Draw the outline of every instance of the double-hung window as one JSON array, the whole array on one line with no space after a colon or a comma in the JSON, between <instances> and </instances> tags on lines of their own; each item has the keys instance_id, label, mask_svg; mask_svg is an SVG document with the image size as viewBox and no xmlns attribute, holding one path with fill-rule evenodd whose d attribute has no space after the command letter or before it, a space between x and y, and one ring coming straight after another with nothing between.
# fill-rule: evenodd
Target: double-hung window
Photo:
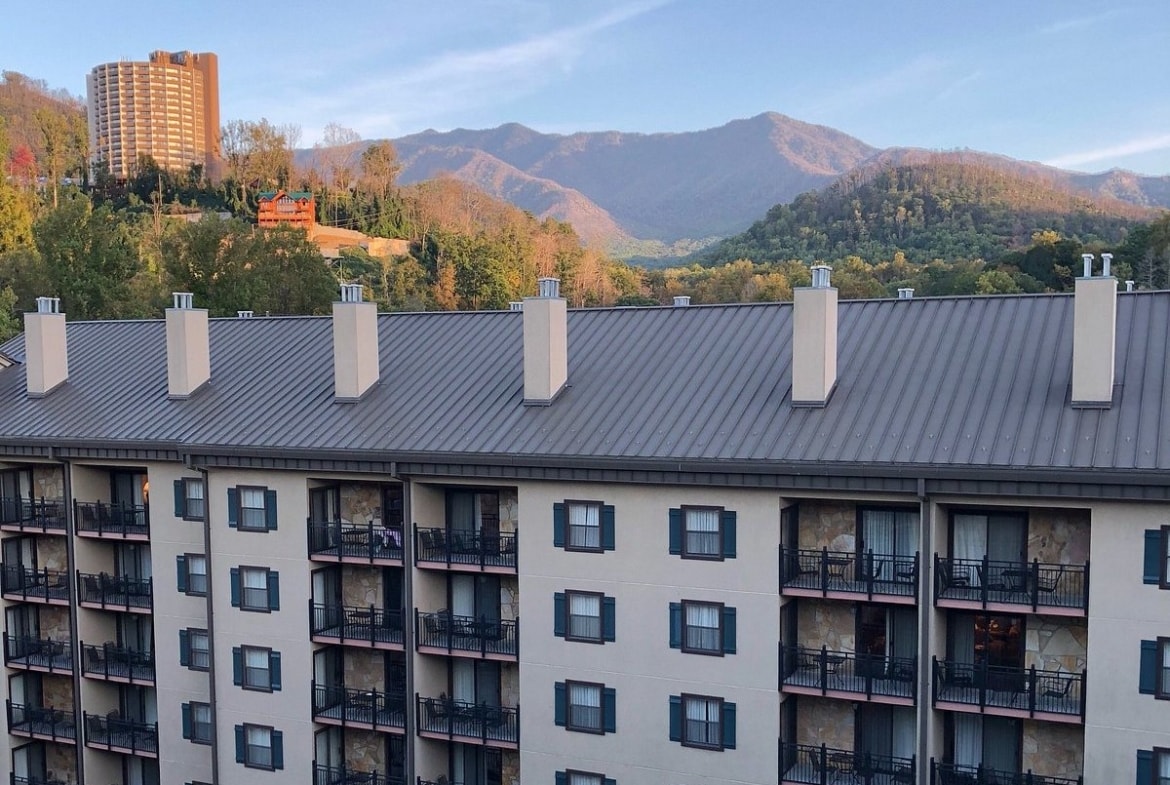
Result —
<instances>
[{"instance_id":1,"label":"double-hung window","mask_svg":"<svg viewBox=\"0 0 1170 785\"><path fill-rule=\"evenodd\" d=\"M174 481L174 499L175 505L174 512L176 517L192 520L202 520L206 512L204 484L202 478L184 478Z\"/></svg>"},{"instance_id":2,"label":"double-hung window","mask_svg":"<svg viewBox=\"0 0 1170 785\"><path fill-rule=\"evenodd\" d=\"M192 670L208 670L210 665L209 640L207 629L187 628L180 631L180 664Z\"/></svg>"},{"instance_id":3,"label":"double-hung window","mask_svg":"<svg viewBox=\"0 0 1170 785\"><path fill-rule=\"evenodd\" d=\"M554 634L567 640L594 643L602 643L616 640L616 599L594 592L572 591L554 593Z\"/></svg>"},{"instance_id":4,"label":"double-hung window","mask_svg":"<svg viewBox=\"0 0 1170 785\"><path fill-rule=\"evenodd\" d=\"M1155 785L1170 785L1170 749L1160 748L1155 748L1154 752L1155 762Z\"/></svg>"},{"instance_id":5,"label":"double-hung window","mask_svg":"<svg viewBox=\"0 0 1170 785\"><path fill-rule=\"evenodd\" d=\"M205 596L207 592L207 574L206 557L202 554L182 554L177 557L177 585L179 591L192 596Z\"/></svg>"},{"instance_id":6,"label":"double-hung window","mask_svg":"<svg viewBox=\"0 0 1170 785\"><path fill-rule=\"evenodd\" d=\"M210 703L192 702L182 704L182 737L198 744L210 744L212 740L212 729Z\"/></svg>"},{"instance_id":7,"label":"double-hung window","mask_svg":"<svg viewBox=\"0 0 1170 785\"><path fill-rule=\"evenodd\" d=\"M602 685L593 683L573 682L566 682L568 697L568 708L567 727L571 730L599 733L603 732L602 727L602 710L601 703Z\"/></svg>"},{"instance_id":8,"label":"double-hung window","mask_svg":"<svg viewBox=\"0 0 1170 785\"><path fill-rule=\"evenodd\" d=\"M265 499L265 488L240 487L238 491L239 497L239 529L244 530L267 530Z\"/></svg>"},{"instance_id":9,"label":"double-hung window","mask_svg":"<svg viewBox=\"0 0 1170 785\"><path fill-rule=\"evenodd\" d=\"M1156 698L1166 699L1170 700L1170 638L1164 637L1158 638L1158 655L1157 660L1159 664L1157 671L1157 678L1158 682L1155 694Z\"/></svg>"},{"instance_id":10,"label":"double-hung window","mask_svg":"<svg viewBox=\"0 0 1170 785\"><path fill-rule=\"evenodd\" d=\"M281 655L268 647L242 646L233 648L233 680L235 684L246 689L265 691L281 690Z\"/></svg>"},{"instance_id":11,"label":"double-hung window","mask_svg":"<svg viewBox=\"0 0 1170 785\"><path fill-rule=\"evenodd\" d=\"M687 746L717 750L734 749L736 745L736 718L735 704L718 697L684 694L670 697L670 738Z\"/></svg>"},{"instance_id":12,"label":"double-hung window","mask_svg":"<svg viewBox=\"0 0 1170 785\"><path fill-rule=\"evenodd\" d=\"M1163 526L1160 531L1161 536L1160 549L1160 577L1159 584L1161 589L1170 589L1170 526Z\"/></svg>"},{"instance_id":13,"label":"double-hung window","mask_svg":"<svg viewBox=\"0 0 1170 785\"><path fill-rule=\"evenodd\" d=\"M600 527L600 519L601 507L600 503L590 502L566 502L568 531L568 542L567 547L571 550L601 550Z\"/></svg>"},{"instance_id":14,"label":"double-hung window","mask_svg":"<svg viewBox=\"0 0 1170 785\"><path fill-rule=\"evenodd\" d=\"M684 651L723 654L723 645L721 631L722 605L717 603L695 602L683 601L683 636L682 647Z\"/></svg>"},{"instance_id":15,"label":"double-hung window","mask_svg":"<svg viewBox=\"0 0 1170 785\"><path fill-rule=\"evenodd\" d=\"M1160 700L1170 700L1170 637L1160 637L1155 640L1141 640L1139 676L1139 691L1144 694L1149 694Z\"/></svg>"},{"instance_id":16,"label":"double-hung window","mask_svg":"<svg viewBox=\"0 0 1170 785\"><path fill-rule=\"evenodd\" d=\"M251 567L245 566L230 569L232 605L243 610L267 612L279 610L279 577L277 572L263 567Z\"/></svg>"},{"instance_id":17,"label":"double-hung window","mask_svg":"<svg viewBox=\"0 0 1170 785\"><path fill-rule=\"evenodd\" d=\"M277 764L274 754L274 731L272 727L246 724L237 727L237 759L248 767L267 769L281 768Z\"/></svg>"},{"instance_id":18,"label":"double-hung window","mask_svg":"<svg viewBox=\"0 0 1170 785\"><path fill-rule=\"evenodd\" d=\"M669 510L669 552L685 558L711 560L734 558L736 554L736 513L719 507L704 507L691 506Z\"/></svg>"}]
</instances>

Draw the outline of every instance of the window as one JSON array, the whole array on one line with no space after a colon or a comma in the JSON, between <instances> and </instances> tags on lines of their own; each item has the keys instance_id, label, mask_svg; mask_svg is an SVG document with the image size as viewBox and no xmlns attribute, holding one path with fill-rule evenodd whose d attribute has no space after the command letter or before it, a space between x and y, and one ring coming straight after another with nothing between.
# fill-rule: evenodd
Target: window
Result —
<instances>
[{"instance_id":1,"label":"window","mask_svg":"<svg viewBox=\"0 0 1170 785\"><path fill-rule=\"evenodd\" d=\"M670 697L670 738L687 746L718 750L735 748L735 704L717 697L685 695Z\"/></svg>"},{"instance_id":2,"label":"window","mask_svg":"<svg viewBox=\"0 0 1170 785\"><path fill-rule=\"evenodd\" d=\"M720 655L736 653L736 610L721 603L685 601L681 603L670 603L670 646L691 653Z\"/></svg>"},{"instance_id":3,"label":"window","mask_svg":"<svg viewBox=\"0 0 1170 785\"><path fill-rule=\"evenodd\" d=\"M1170 785L1170 749L1160 748L1154 748L1154 759L1155 785Z\"/></svg>"},{"instance_id":4,"label":"window","mask_svg":"<svg viewBox=\"0 0 1170 785\"><path fill-rule=\"evenodd\" d=\"M236 748L236 760L248 767L272 770L283 768L283 744L282 733L268 726L245 724L235 726Z\"/></svg>"},{"instance_id":5,"label":"window","mask_svg":"<svg viewBox=\"0 0 1170 785\"><path fill-rule=\"evenodd\" d=\"M231 583L232 605L243 610L265 612L279 610L279 577L277 572L264 567L240 567L231 569L230 573Z\"/></svg>"},{"instance_id":6,"label":"window","mask_svg":"<svg viewBox=\"0 0 1170 785\"><path fill-rule=\"evenodd\" d=\"M262 487L242 486L228 489L228 503L229 525L243 531L257 531L261 532L276 530L278 522L276 500L276 492Z\"/></svg>"},{"instance_id":7,"label":"window","mask_svg":"<svg viewBox=\"0 0 1170 785\"><path fill-rule=\"evenodd\" d=\"M204 484L202 478L185 478L174 481L174 497L175 507L174 512L176 517L192 520L203 520L205 513Z\"/></svg>"},{"instance_id":8,"label":"window","mask_svg":"<svg viewBox=\"0 0 1170 785\"><path fill-rule=\"evenodd\" d=\"M1170 638L1160 637L1157 641L1155 698L1170 700Z\"/></svg>"},{"instance_id":9,"label":"window","mask_svg":"<svg viewBox=\"0 0 1170 785\"><path fill-rule=\"evenodd\" d=\"M207 591L207 580L206 557L201 554L184 554L176 557L177 567L177 587L180 592L194 596L205 596Z\"/></svg>"},{"instance_id":10,"label":"window","mask_svg":"<svg viewBox=\"0 0 1170 785\"><path fill-rule=\"evenodd\" d=\"M554 504L554 546L572 551L600 552L615 549L614 507L594 501L566 501Z\"/></svg>"},{"instance_id":11,"label":"window","mask_svg":"<svg viewBox=\"0 0 1170 785\"><path fill-rule=\"evenodd\" d=\"M556 772L555 779L556 785L616 785L616 781L601 774L569 770Z\"/></svg>"},{"instance_id":12,"label":"window","mask_svg":"<svg viewBox=\"0 0 1170 785\"><path fill-rule=\"evenodd\" d=\"M736 557L736 512L714 507L684 507L670 510L669 519L669 553L680 555L684 558L718 560Z\"/></svg>"},{"instance_id":13,"label":"window","mask_svg":"<svg viewBox=\"0 0 1170 785\"><path fill-rule=\"evenodd\" d=\"M591 592L569 591L554 594L554 634L572 641L602 643L616 640L616 603L614 598Z\"/></svg>"},{"instance_id":14,"label":"window","mask_svg":"<svg viewBox=\"0 0 1170 785\"><path fill-rule=\"evenodd\" d=\"M554 707L555 723L569 730L594 733L616 732L616 690L597 683L567 681L554 684Z\"/></svg>"},{"instance_id":15,"label":"window","mask_svg":"<svg viewBox=\"0 0 1170 785\"><path fill-rule=\"evenodd\" d=\"M206 703L193 702L181 704L182 716L182 738L201 744L210 744L212 740L212 729L210 705Z\"/></svg>"},{"instance_id":16,"label":"window","mask_svg":"<svg viewBox=\"0 0 1170 785\"><path fill-rule=\"evenodd\" d=\"M280 653L265 647L243 646L233 648L233 681L235 685L250 689L264 691L281 690L281 676Z\"/></svg>"},{"instance_id":17,"label":"window","mask_svg":"<svg viewBox=\"0 0 1170 785\"><path fill-rule=\"evenodd\" d=\"M192 670L199 670L204 671L209 669L210 661L208 632L204 629L188 628L180 631L180 664Z\"/></svg>"}]
</instances>

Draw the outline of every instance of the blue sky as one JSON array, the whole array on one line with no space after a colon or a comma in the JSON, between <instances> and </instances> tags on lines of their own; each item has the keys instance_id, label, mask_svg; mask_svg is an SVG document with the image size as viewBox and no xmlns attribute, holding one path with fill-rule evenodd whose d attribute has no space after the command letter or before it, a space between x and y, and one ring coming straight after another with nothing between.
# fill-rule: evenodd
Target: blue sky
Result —
<instances>
[{"instance_id":1,"label":"blue sky","mask_svg":"<svg viewBox=\"0 0 1170 785\"><path fill-rule=\"evenodd\" d=\"M937 0L802 0L387 0L277 3L281 16L261 18L252 2L124 0L111 4L43 0L8 5L0 32L0 69L18 71L81 95L86 73L99 62L145 58L152 49L214 51L220 58L222 120L262 118L301 126L301 147L313 144L330 121L354 129L366 138L393 137L428 129L484 128L515 121L548 132L616 130L647 132L699 130L770 110L837 128L872 145L978 149L1088 172L1120 167L1148 174L1170 174L1170 0L941 2Z\"/></svg>"}]
</instances>

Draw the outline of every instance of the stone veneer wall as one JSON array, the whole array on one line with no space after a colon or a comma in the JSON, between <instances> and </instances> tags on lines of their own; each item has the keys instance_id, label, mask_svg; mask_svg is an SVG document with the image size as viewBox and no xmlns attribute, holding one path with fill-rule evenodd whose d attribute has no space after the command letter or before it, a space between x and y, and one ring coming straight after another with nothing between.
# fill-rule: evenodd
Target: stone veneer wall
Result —
<instances>
[{"instance_id":1,"label":"stone veneer wall","mask_svg":"<svg viewBox=\"0 0 1170 785\"><path fill-rule=\"evenodd\" d=\"M54 744L50 743L45 745L45 755L46 771L50 779L54 779L68 783L76 783L76 772L77 766L75 749L62 744Z\"/></svg>"},{"instance_id":2,"label":"stone veneer wall","mask_svg":"<svg viewBox=\"0 0 1170 785\"><path fill-rule=\"evenodd\" d=\"M502 775L501 779L502 785L519 785L520 781L520 757L518 752L510 750L502 750L501 765Z\"/></svg>"},{"instance_id":3,"label":"stone veneer wall","mask_svg":"<svg viewBox=\"0 0 1170 785\"><path fill-rule=\"evenodd\" d=\"M356 771L383 772L387 770L386 750L385 737L372 731L355 729L346 729L345 733L346 745L346 766Z\"/></svg>"},{"instance_id":4,"label":"stone veneer wall","mask_svg":"<svg viewBox=\"0 0 1170 785\"><path fill-rule=\"evenodd\" d=\"M1028 528L1028 559L1050 564L1065 564L1084 565L1089 557L1090 535L1090 516L1087 510L1042 509L1029 511Z\"/></svg>"},{"instance_id":5,"label":"stone veneer wall","mask_svg":"<svg viewBox=\"0 0 1170 785\"><path fill-rule=\"evenodd\" d=\"M67 550L65 537L50 535L39 535L37 539L36 549L39 569L46 569L62 571L67 571L68 567L67 558Z\"/></svg>"},{"instance_id":6,"label":"stone veneer wall","mask_svg":"<svg viewBox=\"0 0 1170 785\"><path fill-rule=\"evenodd\" d=\"M343 574L341 600L343 605L361 607L373 606L381 607L383 601L382 568L348 565Z\"/></svg>"},{"instance_id":7,"label":"stone veneer wall","mask_svg":"<svg viewBox=\"0 0 1170 785\"><path fill-rule=\"evenodd\" d=\"M72 711L74 703L74 694L72 678L68 676L56 675L46 675L42 681L42 706L50 707Z\"/></svg>"},{"instance_id":8,"label":"stone veneer wall","mask_svg":"<svg viewBox=\"0 0 1170 785\"><path fill-rule=\"evenodd\" d=\"M847 603L801 599L798 608L797 633L797 643L801 646L819 650L823 645L830 651L851 653L855 651L856 637L856 628L853 604Z\"/></svg>"},{"instance_id":9,"label":"stone veneer wall","mask_svg":"<svg viewBox=\"0 0 1170 785\"><path fill-rule=\"evenodd\" d=\"M39 622L40 635L42 639L63 640L69 640L71 633L68 609L60 606L45 606L40 607Z\"/></svg>"},{"instance_id":10,"label":"stone veneer wall","mask_svg":"<svg viewBox=\"0 0 1170 785\"><path fill-rule=\"evenodd\" d=\"M53 466L35 466L32 471L32 490L37 498L54 499L64 499L64 488L63 471L61 467Z\"/></svg>"},{"instance_id":11,"label":"stone veneer wall","mask_svg":"<svg viewBox=\"0 0 1170 785\"><path fill-rule=\"evenodd\" d=\"M342 484L339 490L341 522L364 525L375 519L381 519L382 491L381 486L373 484Z\"/></svg>"},{"instance_id":12,"label":"stone veneer wall","mask_svg":"<svg viewBox=\"0 0 1170 785\"><path fill-rule=\"evenodd\" d=\"M350 648L345 650L344 663L344 684L347 688L385 691L385 672L384 655L381 651Z\"/></svg>"},{"instance_id":13,"label":"stone veneer wall","mask_svg":"<svg viewBox=\"0 0 1170 785\"><path fill-rule=\"evenodd\" d=\"M851 702L807 696L801 695L799 699L797 714L797 743L816 746L823 744L831 748L846 750L854 750L854 714Z\"/></svg>"},{"instance_id":14,"label":"stone veneer wall","mask_svg":"<svg viewBox=\"0 0 1170 785\"><path fill-rule=\"evenodd\" d=\"M502 663L500 670L500 705L508 707L514 707L519 705L520 691L519 668L514 665Z\"/></svg>"},{"instance_id":15,"label":"stone veneer wall","mask_svg":"<svg viewBox=\"0 0 1170 785\"><path fill-rule=\"evenodd\" d=\"M799 509L799 538L798 547L805 549L819 549L827 547L830 551L847 552L854 552L856 547L857 518L856 505L849 503L819 502L807 503L801 502Z\"/></svg>"},{"instance_id":16,"label":"stone veneer wall","mask_svg":"<svg viewBox=\"0 0 1170 785\"><path fill-rule=\"evenodd\" d=\"M1034 667L1038 669L1078 673L1087 667L1087 625L1084 619L1062 619L1057 617L1029 616L1026 622L1025 645L1025 668Z\"/></svg>"},{"instance_id":17,"label":"stone veneer wall","mask_svg":"<svg viewBox=\"0 0 1170 785\"><path fill-rule=\"evenodd\" d=\"M1024 771L1032 770L1035 774L1074 780L1082 776L1083 768L1084 733L1082 727L1066 724L1025 720L1022 724L1022 767Z\"/></svg>"},{"instance_id":18,"label":"stone veneer wall","mask_svg":"<svg viewBox=\"0 0 1170 785\"><path fill-rule=\"evenodd\" d=\"M514 489L505 489L498 490L499 512L499 528L502 533L509 533L516 532L518 528L518 492Z\"/></svg>"},{"instance_id":19,"label":"stone veneer wall","mask_svg":"<svg viewBox=\"0 0 1170 785\"><path fill-rule=\"evenodd\" d=\"M500 619L505 620L514 620L520 617L518 584L515 578L508 576L501 576L500 597Z\"/></svg>"}]
</instances>

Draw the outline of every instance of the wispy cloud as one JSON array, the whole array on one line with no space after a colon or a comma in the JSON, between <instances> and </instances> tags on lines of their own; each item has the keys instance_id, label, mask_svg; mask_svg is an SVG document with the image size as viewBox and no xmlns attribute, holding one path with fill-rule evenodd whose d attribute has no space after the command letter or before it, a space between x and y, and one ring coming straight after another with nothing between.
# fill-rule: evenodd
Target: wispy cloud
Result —
<instances>
[{"instance_id":1,"label":"wispy cloud","mask_svg":"<svg viewBox=\"0 0 1170 785\"><path fill-rule=\"evenodd\" d=\"M933 83L938 76L952 67L950 60L931 54L923 54L902 65L872 77L858 79L821 96L798 109L797 116L827 119L840 112L880 103L899 95L919 90L928 82Z\"/></svg>"},{"instance_id":2,"label":"wispy cloud","mask_svg":"<svg viewBox=\"0 0 1170 785\"><path fill-rule=\"evenodd\" d=\"M1138 137L1117 144L1066 154L1042 162L1055 167L1074 167L1133 155L1170 149L1170 134L1162 134Z\"/></svg>"},{"instance_id":3,"label":"wispy cloud","mask_svg":"<svg viewBox=\"0 0 1170 785\"><path fill-rule=\"evenodd\" d=\"M1115 8L1101 13L1055 21L1039 28L1038 32L1042 35L1053 35L1092 27L1124 13L1124 9Z\"/></svg>"},{"instance_id":4,"label":"wispy cloud","mask_svg":"<svg viewBox=\"0 0 1170 785\"><path fill-rule=\"evenodd\" d=\"M983 76L983 70L975 70L955 80L947 85L940 91L936 97L939 100L946 100L951 98L960 93L967 86L980 80Z\"/></svg>"}]
</instances>

